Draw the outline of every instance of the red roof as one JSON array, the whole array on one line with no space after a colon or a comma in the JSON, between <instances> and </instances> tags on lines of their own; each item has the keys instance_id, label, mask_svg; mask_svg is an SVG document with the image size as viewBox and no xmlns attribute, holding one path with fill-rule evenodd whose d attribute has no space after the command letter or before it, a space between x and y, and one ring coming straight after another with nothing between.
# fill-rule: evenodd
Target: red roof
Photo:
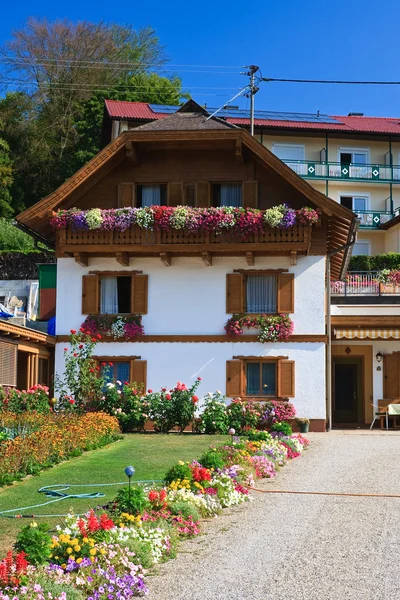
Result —
<instances>
[{"instance_id":1,"label":"red roof","mask_svg":"<svg viewBox=\"0 0 400 600\"><path fill-rule=\"evenodd\" d=\"M392 134L400 134L400 118L390 117L339 116L332 116L333 119L337 119L338 123L275 120L267 119L255 119L255 125L263 127L272 127L290 129L334 131L375 133ZM152 121L165 118L172 113L154 113L148 103L107 100L105 102L108 114L112 118ZM240 126L249 126L249 119L243 118L233 118L227 117L226 121L232 124Z\"/></svg>"}]
</instances>

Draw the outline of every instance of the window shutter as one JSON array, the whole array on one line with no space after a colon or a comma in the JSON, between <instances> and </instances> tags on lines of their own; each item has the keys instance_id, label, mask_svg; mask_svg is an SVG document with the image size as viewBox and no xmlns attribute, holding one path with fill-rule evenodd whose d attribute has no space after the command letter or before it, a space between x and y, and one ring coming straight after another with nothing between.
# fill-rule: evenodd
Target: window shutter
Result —
<instances>
[{"instance_id":1,"label":"window shutter","mask_svg":"<svg viewBox=\"0 0 400 600\"><path fill-rule=\"evenodd\" d=\"M197 184L197 207L206 208L210 206L210 186L209 182L199 181Z\"/></svg>"},{"instance_id":2,"label":"window shutter","mask_svg":"<svg viewBox=\"0 0 400 600\"><path fill-rule=\"evenodd\" d=\"M99 314L99 279L97 275L86 275L82 277L82 314Z\"/></svg>"},{"instance_id":3,"label":"window shutter","mask_svg":"<svg viewBox=\"0 0 400 600\"><path fill-rule=\"evenodd\" d=\"M277 307L278 313L294 313L294 274L290 273L281 273L278 277L278 305Z\"/></svg>"},{"instance_id":4,"label":"window shutter","mask_svg":"<svg viewBox=\"0 0 400 600\"><path fill-rule=\"evenodd\" d=\"M234 398L235 397L241 396L242 392L243 368L243 362L239 360L231 360L226 362L226 396Z\"/></svg>"},{"instance_id":5,"label":"window shutter","mask_svg":"<svg viewBox=\"0 0 400 600\"><path fill-rule=\"evenodd\" d=\"M130 379L132 384L134 382L143 386L143 394L145 394L147 389L147 361L139 360L131 360L131 368Z\"/></svg>"},{"instance_id":6,"label":"window shutter","mask_svg":"<svg viewBox=\"0 0 400 600\"><path fill-rule=\"evenodd\" d=\"M16 386L17 382L17 345L11 343L0 341L0 384L6 386Z\"/></svg>"},{"instance_id":7,"label":"window shutter","mask_svg":"<svg viewBox=\"0 0 400 600\"><path fill-rule=\"evenodd\" d=\"M285 360L281 360L278 364L278 396L282 398L293 398L295 395L295 365L294 361Z\"/></svg>"},{"instance_id":8,"label":"window shutter","mask_svg":"<svg viewBox=\"0 0 400 600\"><path fill-rule=\"evenodd\" d=\"M173 207L183 205L183 183L179 182L178 183L170 182L168 185L168 205Z\"/></svg>"},{"instance_id":9,"label":"window shutter","mask_svg":"<svg viewBox=\"0 0 400 600\"><path fill-rule=\"evenodd\" d=\"M243 275L239 273L238 274L227 274L226 281L226 310L227 314L241 313L244 312L244 290Z\"/></svg>"},{"instance_id":10,"label":"window shutter","mask_svg":"<svg viewBox=\"0 0 400 600\"><path fill-rule=\"evenodd\" d=\"M389 399L394 398L398 398L400 394L399 383L399 355L392 354L390 355L384 355L383 362L384 384L384 397Z\"/></svg>"},{"instance_id":11,"label":"window shutter","mask_svg":"<svg viewBox=\"0 0 400 600\"><path fill-rule=\"evenodd\" d=\"M133 184L129 183L123 183L118 186L118 206L122 208L125 207L132 207L134 203L133 202L134 198L133 193Z\"/></svg>"},{"instance_id":12,"label":"window shutter","mask_svg":"<svg viewBox=\"0 0 400 600\"><path fill-rule=\"evenodd\" d=\"M136 275L132 277L131 292L131 309L132 313L137 314L147 314L148 306L148 275Z\"/></svg>"},{"instance_id":13,"label":"window shutter","mask_svg":"<svg viewBox=\"0 0 400 600\"><path fill-rule=\"evenodd\" d=\"M258 181L243 181L243 206L247 208L258 208Z\"/></svg>"}]
</instances>

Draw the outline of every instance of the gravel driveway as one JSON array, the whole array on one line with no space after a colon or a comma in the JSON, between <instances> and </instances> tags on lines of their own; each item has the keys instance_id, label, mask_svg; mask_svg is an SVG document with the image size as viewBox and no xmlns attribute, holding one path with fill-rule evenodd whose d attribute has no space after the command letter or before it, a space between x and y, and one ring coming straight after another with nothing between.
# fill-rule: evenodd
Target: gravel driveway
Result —
<instances>
[{"instance_id":1,"label":"gravel driveway","mask_svg":"<svg viewBox=\"0 0 400 600\"><path fill-rule=\"evenodd\" d=\"M151 600L285 600L389 600L400 599L400 569L398 563L400 547L400 498L365 498L264 494L253 492L254 502L224 512L223 516L205 523L205 535L183 544L177 558L159 567L157 574L148 579ZM399 458L400 448L400 433L351 433L332 432L328 434L309 434L313 446L299 459L294 460L280 472L275 480L257 485L269 489L400 494Z\"/></svg>"}]
</instances>

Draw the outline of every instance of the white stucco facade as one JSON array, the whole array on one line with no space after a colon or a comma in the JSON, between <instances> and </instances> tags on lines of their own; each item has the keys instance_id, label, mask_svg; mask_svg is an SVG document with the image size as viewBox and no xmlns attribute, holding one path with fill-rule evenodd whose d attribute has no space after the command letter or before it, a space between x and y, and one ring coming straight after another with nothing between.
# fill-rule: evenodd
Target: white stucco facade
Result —
<instances>
[{"instance_id":1,"label":"white stucco facade","mask_svg":"<svg viewBox=\"0 0 400 600\"><path fill-rule=\"evenodd\" d=\"M245 267L244 258L221 258L215 257L212 267L206 267L200 258L172 258L172 267L165 267L160 259L150 258L131 260L130 267L123 267L112 258L91 259L88 267L83 268L71 258L58 258L57 271L57 335L67 335L71 329L79 329L86 316L81 313L82 295L82 276L92 271L120 271L139 270L148 275L148 313L142 317L145 333L149 335L215 335L224 334L224 327L229 316L226 312L226 274ZM325 256L299 256L296 265L291 266L289 257L257 257L255 266L247 269L286 269L295 276L294 288L295 302L295 313L290 315L295 325L294 334L325 334L324 305L324 297Z\"/></svg>"}]
</instances>

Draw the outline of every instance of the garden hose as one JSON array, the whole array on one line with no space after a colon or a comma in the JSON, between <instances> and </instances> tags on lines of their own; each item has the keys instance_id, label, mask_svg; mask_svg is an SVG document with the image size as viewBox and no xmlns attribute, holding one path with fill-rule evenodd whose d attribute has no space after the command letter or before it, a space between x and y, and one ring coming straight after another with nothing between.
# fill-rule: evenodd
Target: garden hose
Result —
<instances>
[{"instance_id":1,"label":"garden hose","mask_svg":"<svg viewBox=\"0 0 400 600\"><path fill-rule=\"evenodd\" d=\"M41 518L66 517L68 514L20 514L31 509L39 508L50 504L70 499L93 499L105 497L105 494L101 492L95 492L78 494L74 493L66 493L70 488L95 487L125 486L129 484L125 480L124 482L89 484L54 484L49 486L45 486L39 489L37 493L44 493L46 497L53 499L43 503L24 507L16 508L0 511L0 517L9 518ZM138 480L131 483L136 484L150 484L159 483L163 480ZM86 513L75 515L82 516ZM9 514L11 513L18 513L16 514Z\"/></svg>"}]
</instances>

